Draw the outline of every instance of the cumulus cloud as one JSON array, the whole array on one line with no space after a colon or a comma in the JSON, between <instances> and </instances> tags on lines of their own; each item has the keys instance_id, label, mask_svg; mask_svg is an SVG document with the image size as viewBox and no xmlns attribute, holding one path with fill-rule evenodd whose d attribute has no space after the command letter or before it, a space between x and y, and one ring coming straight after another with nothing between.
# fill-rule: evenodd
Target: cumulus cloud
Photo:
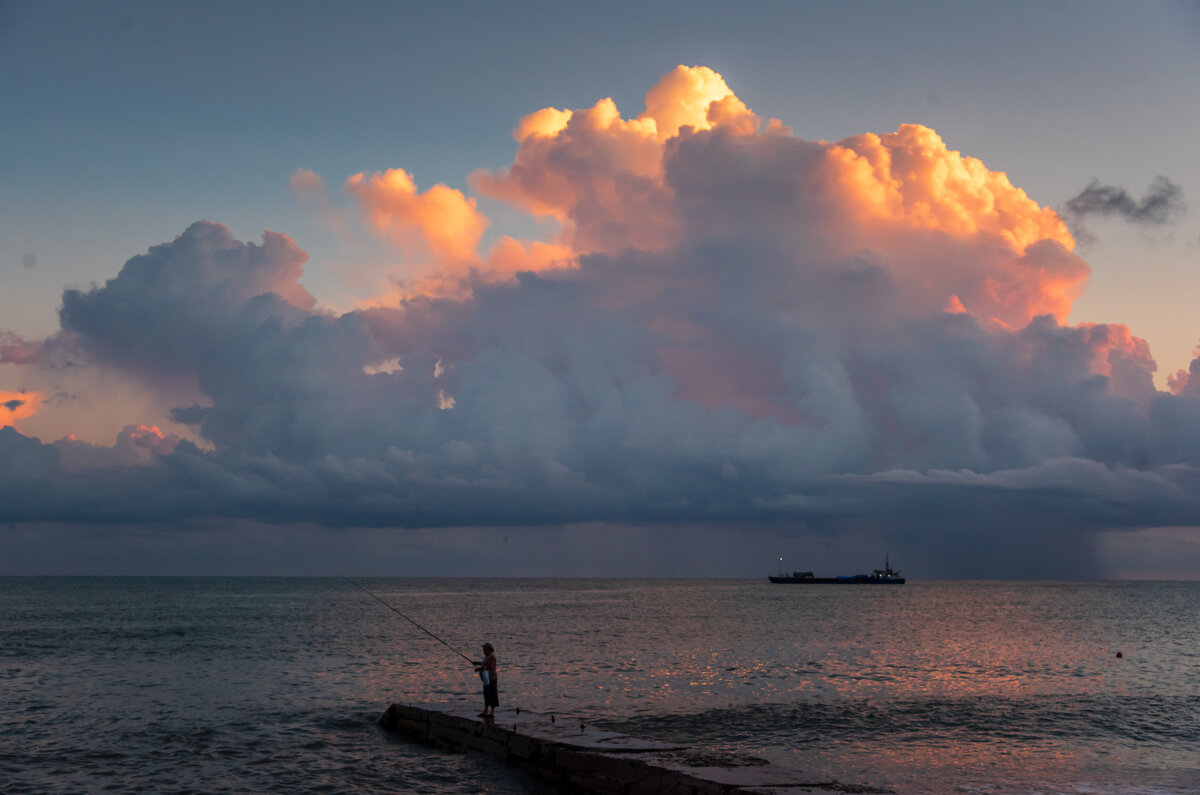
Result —
<instances>
[{"instance_id":1,"label":"cumulus cloud","mask_svg":"<svg viewBox=\"0 0 1200 795\"><path fill-rule=\"evenodd\" d=\"M346 192L358 200L362 216L372 231L398 245L410 258L408 277L396 279L396 289L363 303L367 306L391 305L418 296L461 297L469 293L471 281L493 281L511 278L518 271L539 271L573 266L575 253L566 246L540 241L522 241L503 235L486 254L479 253L480 242L491 221L477 209L476 200L441 183L421 192L409 173L401 169L389 169L383 172L355 174L346 180Z\"/></svg>"},{"instance_id":2,"label":"cumulus cloud","mask_svg":"<svg viewBox=\"0 0 1200 795\"><path fill-rule=\"evenodd\" d=\"M164 434L157 426L131 425L123 429L112 446L90 444L70 436L58 440L52 445L58 453L58 462L63 471L68 472L91 468L147 465L155 462L158 457L171 453L180 440L174 434Z\"/></svg>"},{"instance_id":3,"label":"cumulus cloud","mask_svg":"<svg viewBox=\"0 0 1200 795\"><path fill-rule=\"evenodd\" d=\"M464 196L461 192L440 184L419 193L410 173L400 168L371 174L359 173L348 178L345 189L360 200L364 214L376 230L408 245L422 243L436 259L445 261L470 260L476 255L479 241L488 225L487 219L477 211L475 200Z\"/></svg>"},{"instance_id":4,"label":"cumulus cloud","mask_svg":"<svg viewBox=\"0 0 1200 795\"><path fill-rule=\"evenodd\" d=\"M758 118L711 69L678 66L650 89L642 113L626 119L610 98L583 109L545 108L519 121L512 165L471 175L473 190L559 223L546 241L504 237L480 252L488 221L473 198L441 184L422 191L403 168L357 174L345 182L369 227L419 265L416 279L367 308L339 315L322 311L300 281L306 256L289 237L268 231L260 244L239 242L221 225L202 221L130 261L102 287L64 292L60 334L38 346L10 342L5 360L39 366L31 351L54 346L154 384L190 378L205 399L173 412L213 449L134 425L109 449L0 432L5 521L150 523L182 518L373 527L780 524L818 534L854 533L893 538L936 559L939 549L987 550L977 574L1014 533L1048 551L1037 574L1087 573L1083 536L1102 529L1200 524L1200 400L1183 384L1172 394L1154 389L1155 363L1147 344L1122 324L1064 324L1090 272L1060 216L919 124L833 142L802 140L777 121ZM298 171L293 189L316 190L312 176ZM1018 571L1015 558L992 571Z\"/></svg>"},{"instance_id":5,"label":"cumulus cloud","mask_svg":"<svg viewBox=\"0 0 1200 795\"><path fill-rule=\"evenodd\" d=\"M1177 370L1174 375L1168 375L1167 380L1168 388L1171 393L1182 396L1200 397L1200 345L1193 352L1193 358L1188 370Z\"/></svg>"},{"instance_id":6,"label":"cumulus cloud","mask_svg":"<svg viewBox=\"0 0 1200 795\"><path fill-rule=\"evenodd\" d=\"M319 202L325 200L325 186L324 179L318 174L311 170L301 168L296 171L291 178L289 183L293 192L301 199Z\"/></svg>"}]
</instances>

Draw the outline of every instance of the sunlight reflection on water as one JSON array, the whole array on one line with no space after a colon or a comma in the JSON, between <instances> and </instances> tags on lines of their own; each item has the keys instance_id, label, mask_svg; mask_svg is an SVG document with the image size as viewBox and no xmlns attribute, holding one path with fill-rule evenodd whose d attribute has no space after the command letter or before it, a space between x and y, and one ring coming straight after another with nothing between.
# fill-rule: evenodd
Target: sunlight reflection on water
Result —
<instances>
[{"instance_id":1,"label":"sunlight reflection on water","mask_svg":"<svg viewBox=\"0 0 1200 795\"><path fill-rule=\"evenodd\" d=\"M1111 793L1200 791L1196 749L1200 741L1200 585L1179 583L911 583L904 586L773 586L764 581L369 580L367 587L464 654L477 659L485 639L497 646L502 711L520 706L634 734L756 756L844 780L895 786L900 792ZM477 703L480 685L466 661L342 579L23 579L0 579L0 683L6 695L0 743L12 749L0 770L11 791L42 791L75 779L118 788L290 791L464 791L482 776L499 776L491 792L537 791L539 784L469 757L448 757L379 733L372 721L390 701Z\"/></svg>"}]
</instances>

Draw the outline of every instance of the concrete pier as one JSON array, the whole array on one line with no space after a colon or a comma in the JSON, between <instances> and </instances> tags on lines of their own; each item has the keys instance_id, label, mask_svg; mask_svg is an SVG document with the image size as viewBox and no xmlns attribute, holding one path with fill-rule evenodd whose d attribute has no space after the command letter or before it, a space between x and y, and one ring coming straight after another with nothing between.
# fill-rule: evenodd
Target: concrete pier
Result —
<instances>
[{"instance_id":1,"label":"concrete pier","mask_svg":"<svg viewBox=\"0 0 1200 795\"><path fill-rule=\"evenodd\" d=\"M498 711L494 721L486 722L473 713L478 707L443 705L392 704L379 721L386 728L435 745L481 752L534 772L558 784L564 792L604 795L649 795L662 792L671 795L798 795L802 793L890 793L867 785L814 780L813 776L748 758L699 752L682 746L634 738L588 727L577 720L558 719L522 710Z\"/></svg>"}]
</instances>

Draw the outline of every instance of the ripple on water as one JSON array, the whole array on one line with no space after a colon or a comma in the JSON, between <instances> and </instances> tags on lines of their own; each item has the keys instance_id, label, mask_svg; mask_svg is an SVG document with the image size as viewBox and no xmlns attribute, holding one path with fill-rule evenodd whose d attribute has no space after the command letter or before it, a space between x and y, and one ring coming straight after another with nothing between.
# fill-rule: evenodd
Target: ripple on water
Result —
<instances>
[{"instance_id":1,"label":"ripple on water","mask_svg":"<svg viewBox=\"0 0 1200 795\"><path fill-rule=\"evenodd\" d=\"M748 582L378 580L369 587L466 651L483 639L495 641L501 661L501 708L518 705L640 735L762 757L847 780L921 784L924 792L1057 793L1087 785L1104 795L1132 793L1135 782L1167 792L1199 791L1194 751L1200 739L1200 633L1194 621L1166 621L1200 614L1200 588L1186 585L949 583L913 585L885 594L869 589L789 589ZM177 792L536 792L540 783L483 757L427 749L380 731L375 721L388 701L476 702L480 685L464 662L342 581L290 579L80 579L0 582L0 677L6 704L0 716L0 769L6 792L90 790Z\"/></svg>"}]
</instances>

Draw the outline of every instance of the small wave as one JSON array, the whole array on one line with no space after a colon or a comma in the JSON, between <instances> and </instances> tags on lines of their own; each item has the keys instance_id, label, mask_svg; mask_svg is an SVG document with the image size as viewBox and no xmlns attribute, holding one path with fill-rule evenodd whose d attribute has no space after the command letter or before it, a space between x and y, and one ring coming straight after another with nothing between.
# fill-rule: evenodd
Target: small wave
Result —
<instances>
[{"instance_id":1,"label":"small wave","mask_svg":"<svg viewBox=\"0 0 1200 795\"><path fill-rule=\"evenodd\" d=\"M796 742L826 742L839 739L885 738L892 742L914 741L923 743L1006 740L1021 743L1069 739L1113 743L1189 743L1200 741L1200 696L1177 698L1151 696L1072 697L1022 699L979 697L955 700L939 699L896 702L852 701L738 706L691 713L655 715L608 722L613 729L646 736L668 736L673 742L693 738L708 742L734 733L762 738L784 737Z\"/></svg>"}]
</instances>

